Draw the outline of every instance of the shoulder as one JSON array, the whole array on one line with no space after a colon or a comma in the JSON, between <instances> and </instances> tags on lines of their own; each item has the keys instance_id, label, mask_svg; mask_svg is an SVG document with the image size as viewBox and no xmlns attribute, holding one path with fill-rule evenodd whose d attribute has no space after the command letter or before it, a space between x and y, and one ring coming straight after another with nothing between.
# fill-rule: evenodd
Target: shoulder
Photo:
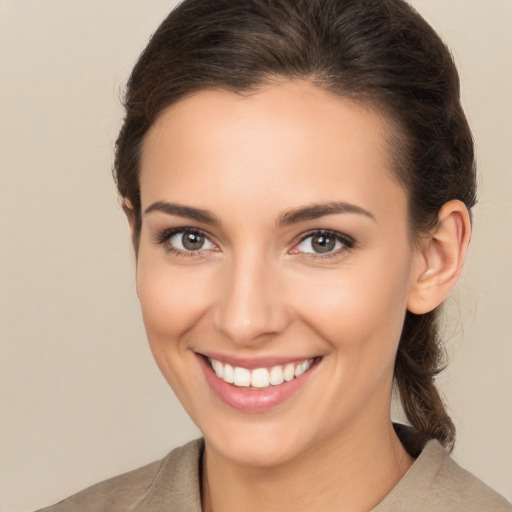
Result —
<instances>
[{"instance_id":1,"label":"shoulder","mask_svg":"<svg viewBox=\"0 0 512 512\"><path fill-rule=\"evenodd\" d=\"M443 512L447 511L456 512L512 512L512 505L501 496L473 475L459 466L449 455L445 449L434 439L427 443L411 468L386 498L375 508L373 512L396 512L413 510L417 512Z\"/></svg>"},{"instance_id":2,"label":"shoulder","mask_svg":"<svg viewBox=\"0 0 512 512\"><path fill-rule=\"evenodd\" d=\"M468 512L483 512L487 511L498 512L512 512L512 505L503 497L493 490L472 474L459 466L446 452L443 447L434 441L429 449L432 453L432 458L440 460L439 470L432 483L433 487L438 490L439 494L443 496L444 502L448 505L454 505L458 504L459 508L464 503L463 511Z\"/></svg>"},{"instance_id":3,"label":"shoulder","mask_svg":"<svg viewBox=\"0 0 512 512\"><path fill-rule=\"evenodd\" d=\"M199 470L203 447L203 440L195 440L170 452L165 458L129 472L109 479L94 485L52 506L42 509L38 512L124 512L130 511L145 512L155 512L162 509L162 503L174 506L169 512L200 511Z\"/></svg>"}]
</instances>

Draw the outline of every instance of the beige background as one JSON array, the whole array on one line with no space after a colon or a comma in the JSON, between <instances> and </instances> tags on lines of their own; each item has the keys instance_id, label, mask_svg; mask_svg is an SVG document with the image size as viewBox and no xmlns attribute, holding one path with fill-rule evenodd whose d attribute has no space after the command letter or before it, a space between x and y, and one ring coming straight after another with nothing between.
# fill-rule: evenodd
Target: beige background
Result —
<instances>
[{"instance_id":1,"label":"beige background","mask_svg":"<svg viewBox=\"0 0 512 512\"><path fill-rule=\"evenodd\" d=\"M163 456L172 447L198 435L156 369L147 346L133 286L133 264L127 232L110 175L113 142L120 123L119 91L133 63L153 30L175 2L167 0L0 0L0 43L1 61L0 241L0 512L21 512L49 504L92 483ZM510 54L512 47L512 0L416 0L412 3L440 32L452 47L461 72L465 104L479 149L480 203L475 212L475 231L470 258L456 296L449 302L447 334L452 363L440 380L459 430L455 459L512 500L512 338L511 333L512 281L511 262L512 248L512 151L512 80Z\"/></svg>"}]
</instances>

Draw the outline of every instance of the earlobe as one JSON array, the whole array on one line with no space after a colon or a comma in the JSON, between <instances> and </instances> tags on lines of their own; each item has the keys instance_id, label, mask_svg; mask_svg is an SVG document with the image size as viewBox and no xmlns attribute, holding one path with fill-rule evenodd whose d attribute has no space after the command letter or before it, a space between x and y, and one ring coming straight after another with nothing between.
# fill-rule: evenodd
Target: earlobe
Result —
<instances>
[{"instance_id":1,"label":"earlobe","mask_svg":"<svg viewBox=\"0 0 512 512\"><path fill-rule=\"evenodd\" d=\"M447 298L457 283L462 271L471 234L471 224L468 210L461 201L454 200L445 204L440 210L438 216L438 224L425 240L421 242L421 246L417 253L415 268L407 305L408 310L416 314L423 314L433 310Z\"/></svg>"}]
</instances>

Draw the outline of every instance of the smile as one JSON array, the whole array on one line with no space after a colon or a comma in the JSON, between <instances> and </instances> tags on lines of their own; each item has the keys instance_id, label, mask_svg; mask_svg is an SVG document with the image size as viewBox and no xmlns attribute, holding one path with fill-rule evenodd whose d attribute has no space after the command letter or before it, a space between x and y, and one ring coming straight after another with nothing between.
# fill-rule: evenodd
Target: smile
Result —
<instances>
[{"instance_id":1,"label":"smile","mask_svg":"<svg viewBox=\"0 0 512 512\"><path fill-rule=\"evenodd\" d=\"M306 372L314 362L314 358L295 363L289 363L285 365L276 365L269 368L264 367L260 368L250 369L238 366L233 366L215 359L208 358L208 362L218 378L229 384L233 384L236 386L254 390L267 388L271 386L279 386L285 382L289 382Z\"/></svg>"},{"instance_id":2,"label":"smile","mask_svg":"<svg viewBox=\"0 0 512 512\"><path fill-rule=\"evenodd\" d=\"M213 354L204 355L196 352L196 357L209 388L218 399L230 407L246 413L263 413L289 401L303 389L316 373L323 360L322 356L299 359L257 358L245 360L231 357L227 360Z\"/></svg>"}]
</instances>

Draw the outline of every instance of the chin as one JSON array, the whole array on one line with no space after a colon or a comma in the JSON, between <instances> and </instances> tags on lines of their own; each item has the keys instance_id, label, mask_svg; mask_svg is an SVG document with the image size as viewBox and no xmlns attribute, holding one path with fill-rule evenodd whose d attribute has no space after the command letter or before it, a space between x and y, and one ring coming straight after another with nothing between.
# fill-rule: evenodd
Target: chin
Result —
<instances>
[{"instance_id":1,"label":"chin","mask_svg":"<svg viewBox=\"0 0 512 512\"><path fill-rule=\"evenodd\" d=\"M226 459L240 466L262 467L276 467L287 463L295 459L305 448L304 440L297 439L295 435L286 435L276 432L272 429L259 428L253 428L243 433L215 433L209 436L205 434L206 444L209 449Z\"/></svg>"}]
</instances>

